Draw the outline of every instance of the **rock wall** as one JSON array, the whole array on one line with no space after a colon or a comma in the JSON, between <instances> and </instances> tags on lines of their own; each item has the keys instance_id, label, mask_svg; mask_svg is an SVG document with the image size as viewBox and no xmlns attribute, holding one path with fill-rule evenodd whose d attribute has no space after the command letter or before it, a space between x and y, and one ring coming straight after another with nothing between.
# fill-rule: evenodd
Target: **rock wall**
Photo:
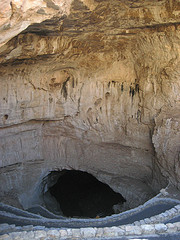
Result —
<instances>
[{"instance_id":1,"label":"rock wall","mask_svg":"<svg viewBox=\"0 0 180 240\"><path fill-rule=\"evenodd\" d=\"M180 178L179 174L180 106L179 102L180 84L180 40L179 13L180 5L179 1L102 1L43 1L41 8L37 5L37 1L32 1L27 10L22 10L25 3L30 1L19 2L19 8L23 11L18 11L21 17L15 20L20 24L28 17L28 28L14 30L13 24L7 29L1 28L2 34L7 34L3 39L0 51L0 170L0 180L3 184L1 194L1 198L6 195L16 196L24 207L31 205L41 188L42 179L51 171L57 169L77 169L89 172L110 185L127 199L132 194L137 201L135 205L148 199L169 181L179 187ZM9 5L7 1L7 13L2 26L9 25L14 17L9 18ZM41 17L36 17L43 10L46 14ZM29 16L29 11L37 13Z\"/></svg>"}]
</instances>

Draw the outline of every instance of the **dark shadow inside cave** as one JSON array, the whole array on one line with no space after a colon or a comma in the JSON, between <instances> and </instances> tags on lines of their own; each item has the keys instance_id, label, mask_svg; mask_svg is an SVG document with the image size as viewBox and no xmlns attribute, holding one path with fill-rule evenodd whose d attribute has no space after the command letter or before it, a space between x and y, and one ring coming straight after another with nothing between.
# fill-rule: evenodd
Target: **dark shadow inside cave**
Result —
<instances>
[{"instance_id":1,"label":"dark shadow inside cave","mask_svg":"<svg viewBox=\"0 0 180 240\"><path fill-rule=\"evenodd\" d=\"M114 192L108 185L101 182L89 173L80 171L72 170L64 170L59 173L57 182L51 187L49 189L50 194L55 197L60 206L64 216L69 217L91 218L95 218L108 216L114 214L113 206L117 205L121 205L126 201L121 194ZM57 177L57 172L54 172L56 175Z\"/></svg>"}]
</instances>

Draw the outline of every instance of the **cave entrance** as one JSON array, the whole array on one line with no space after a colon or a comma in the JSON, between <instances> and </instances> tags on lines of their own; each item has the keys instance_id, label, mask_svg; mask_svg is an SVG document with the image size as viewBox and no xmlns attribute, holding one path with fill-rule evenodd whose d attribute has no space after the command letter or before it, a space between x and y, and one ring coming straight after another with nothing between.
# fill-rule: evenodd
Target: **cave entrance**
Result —
<instances>
[{"instance_id":1,"label":"cave entrance","mask_svg":"<svg viewBox=\"0 0 180 240\"><path fill-rule=\"evenodd\" d=\"M57 172L52 172L51 175L54 173L57 180L55 184L49 188L49 191L52 196L55 197L60 206L62 212L64 216L69 217L92 218L96 218L108 216L114 214L114 207L121 206L126 201L121 194L114 192L108 185L101 182L89 173L75 170L64 170L59 172L58 179L57 176Z\"/></svg>"}]
</instances>

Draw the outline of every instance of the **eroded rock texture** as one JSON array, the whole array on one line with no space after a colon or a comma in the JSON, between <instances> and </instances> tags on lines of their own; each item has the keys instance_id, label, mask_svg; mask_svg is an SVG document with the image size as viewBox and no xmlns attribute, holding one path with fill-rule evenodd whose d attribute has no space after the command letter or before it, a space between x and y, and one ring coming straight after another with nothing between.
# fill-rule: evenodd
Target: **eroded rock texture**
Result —
<instances>
[{"instance_id":1,"label":"eroded rock texture","mask_svg":"<svg viewBox=\"0 0 180 240\"><path fill-rule=\"evenodd\" d=\"M180 2L168 0L144 1L78 0L70 1L56 0L48 1L11 1L11 5L7 0L2 6L3 12L1 25L0 72L0 151L1 171L0 180L3 184L1 194L2 198L7 195L16 196L25 208L31 205L41 189L40 183L49 172L56 169L76 169L89 172L110 185L127 199L132 195L134 200L128 205L132 207L148 199L169 181L179 187L180 177L179 160L180 144L180 133L179 129L180 119L180 24Z\"/></svg>"}]
</instances>

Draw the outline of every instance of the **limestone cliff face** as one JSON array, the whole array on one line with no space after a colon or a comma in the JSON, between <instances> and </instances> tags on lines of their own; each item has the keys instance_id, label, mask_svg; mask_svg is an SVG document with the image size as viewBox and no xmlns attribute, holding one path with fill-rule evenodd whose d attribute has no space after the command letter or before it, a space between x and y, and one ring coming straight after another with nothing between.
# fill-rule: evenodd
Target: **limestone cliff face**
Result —
<instances>
[{"instance_id":1,"label":"limestone cliff face","mask_svg":"<svg viewBox=\"0 0 180 240\"><path fill-rule=\"evenodd\" d=\"M180 178L179 160L180 143L180 106L179 102L180 98L180 1L97 1L93 0L71 1L43 1L13 1L10 6L8 1L4 3L6 7L1 26L2 45L0 49L0 151L1 174L0 179L4 184L2 195L16 190L21 203L29 196L35 194L42 179L50 171L56 169L78 169L90 172L109 184L127 197L131 194L135 194L137 199L141 193L143 201L149 198L153 192L148 189L153 188L155 192L167 182L160 175L160 171L166 179L179 186ZM12 6L16 14L11 15ZM27 21L28 25L22 25Z\"/></svg>"},{"instance_id":2,"label":"limestone cliff face","mask_svg":"<svg viewBox=\"0 0 180 240\"><path fill-rule=\"evenodd\" d=\"M30 25L34 23L39 23L47 19L49 19L56 16L60 17L69 13L72 0L65 0L67 1L59 0L38 0L34 1L30 0L4 0L6 1L1 1L0 10L0 30L1 34L0 39L0 46L2 46L9 40L24 30Z\"/></svg>"}]
</instances>

